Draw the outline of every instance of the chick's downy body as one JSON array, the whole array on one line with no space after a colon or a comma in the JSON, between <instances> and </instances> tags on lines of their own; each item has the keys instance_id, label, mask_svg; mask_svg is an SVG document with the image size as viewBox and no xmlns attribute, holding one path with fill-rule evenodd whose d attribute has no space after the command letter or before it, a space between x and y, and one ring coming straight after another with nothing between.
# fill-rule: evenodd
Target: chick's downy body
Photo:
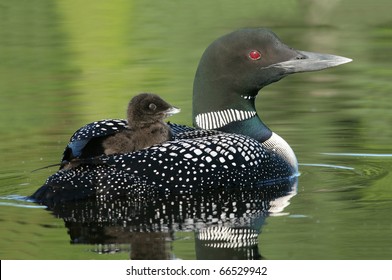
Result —
<instances>
[{"instance_id":1,"label":"chick's downy body","mask_svg":"<svg viewBox=\"0 0 392 280\"><path fill-rule=\"evenodd\" d=\"M129 103L127 113L128 128L117 133L109 137L103 141L104 153L107 155L134 152L149 147L153 145L162 143L171 139L172 135L170 128L163 120L167 117L180 111L178 108L172 106L157 95L149 93L143 93L134 97Z\"/></svg>"}]
</instances>

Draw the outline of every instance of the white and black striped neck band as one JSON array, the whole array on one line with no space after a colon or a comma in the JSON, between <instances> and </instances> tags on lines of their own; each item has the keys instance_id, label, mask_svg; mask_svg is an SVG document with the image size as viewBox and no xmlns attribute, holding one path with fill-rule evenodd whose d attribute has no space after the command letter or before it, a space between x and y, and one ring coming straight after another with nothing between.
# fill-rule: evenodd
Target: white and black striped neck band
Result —
<instances>
[{"instance_id":1,"label":"white and black striped neck band","mask_svg":"<svg viewBox=\"0 0 392 280\"><path fill-rule=\"evenodd\" d=\"M246 111L234 109L226 109L226 110L211 112L198 114L195 119L197 126L203 129L216 129L224 126L232 122L246 120L251 118L256 115L256 111Z\"/></svg>"}]
</instances>

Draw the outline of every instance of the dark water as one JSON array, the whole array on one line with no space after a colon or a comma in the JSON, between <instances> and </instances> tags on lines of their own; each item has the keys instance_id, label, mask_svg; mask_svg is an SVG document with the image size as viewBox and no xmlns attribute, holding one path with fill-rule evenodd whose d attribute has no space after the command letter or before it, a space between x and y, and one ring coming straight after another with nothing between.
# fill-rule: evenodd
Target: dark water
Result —
<instances>
[{"instance_id":1,"label":"dark water","mask_svg":"<svg viewBox=\"0 0 392 280\"><path fill-rule=\"evenodd\" d=\"M390 1L327 1L323 4L316 4L311 1L202 1L173 1L169 3L137 1L57 1L43 0L18 4L8 0L0 2L0 154L0 259L95 259L158 258L175 257L183 259L205 258L260 257L271 259L392 259L392 146L392 97L391 68L392 22ZM58 162L69 138L76 129L93 120L124 117L126 105L131 96L143 91L153 91L183 110L170 121L191 125L192 80L198 60L206 46L214 39L233 30L248 26L260 26L272 28L284 42L297 49L332 53L352 58L352 63L320 72L294 75L264 89L256 101L259 113L265 122L291 145L299 160L301 176L290 184L280 184L263 189L219 191L187 197L182 195L168 198L153 196L148 199L114 203L90 201L82 204L48 210L34 204L19 200L12 195L26 196L35 191L56 168L30 173L36 168Z\"/></svg>"}]
</instances>

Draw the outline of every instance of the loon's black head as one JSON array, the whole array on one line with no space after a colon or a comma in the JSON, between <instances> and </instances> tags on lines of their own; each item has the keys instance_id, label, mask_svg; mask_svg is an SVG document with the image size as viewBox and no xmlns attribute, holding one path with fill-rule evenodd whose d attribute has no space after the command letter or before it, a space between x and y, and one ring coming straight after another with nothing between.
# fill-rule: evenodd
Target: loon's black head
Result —
<instances>
[{"instance_id":1,"label":"loon's black head","mask_svg":"<svg viewBox=\"0 0 392 280\"><path fill-rule=\"evenodd\" d=\"M257 29L242 29L223 36L212 43L205 51L200 61L195 77L193 99L193 120L196 127L207 129L217 129L229 132L241 133L263 141L270 137L271 132L261 121L257 115L254 104L254 100L260 89L269 84L275 82L288 75L294 73L320 70L349 62L351 59L333 55L307 52L295 50L282 43L274 33L266 29L259 28Z\"/></svg>"},{"instance_id":2,"label":"loon's black head","mask_svg":"<svg viewBox=\"0 0 392 280\"><path fill-rule=\"evenodd\" d=\"M149 93L142 93L132 98L128 105L127 111L128 127L143 125L158 122L156 121L161 121L165 118L177 113L181 110L172 106L157 95Z\"/></svg>"}]
</instances>

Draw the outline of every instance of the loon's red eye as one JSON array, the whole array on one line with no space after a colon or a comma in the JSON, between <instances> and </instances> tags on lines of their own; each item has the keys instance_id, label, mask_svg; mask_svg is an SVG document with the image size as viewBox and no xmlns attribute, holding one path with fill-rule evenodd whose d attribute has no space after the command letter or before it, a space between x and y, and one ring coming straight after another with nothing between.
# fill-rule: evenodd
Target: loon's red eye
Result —
<instances>
[{"instance_id":1,"label":"loon's red eye","mask_svg":"<svg viewBox=\"0 0 392 280\"><path fill-rule=\"evenodd\" d=\"M248 55L250 59L255 60L259 60L261 57L261 53L259 51L255 50L251 51L250 51Z\"/></svg>"}]
</instances>

